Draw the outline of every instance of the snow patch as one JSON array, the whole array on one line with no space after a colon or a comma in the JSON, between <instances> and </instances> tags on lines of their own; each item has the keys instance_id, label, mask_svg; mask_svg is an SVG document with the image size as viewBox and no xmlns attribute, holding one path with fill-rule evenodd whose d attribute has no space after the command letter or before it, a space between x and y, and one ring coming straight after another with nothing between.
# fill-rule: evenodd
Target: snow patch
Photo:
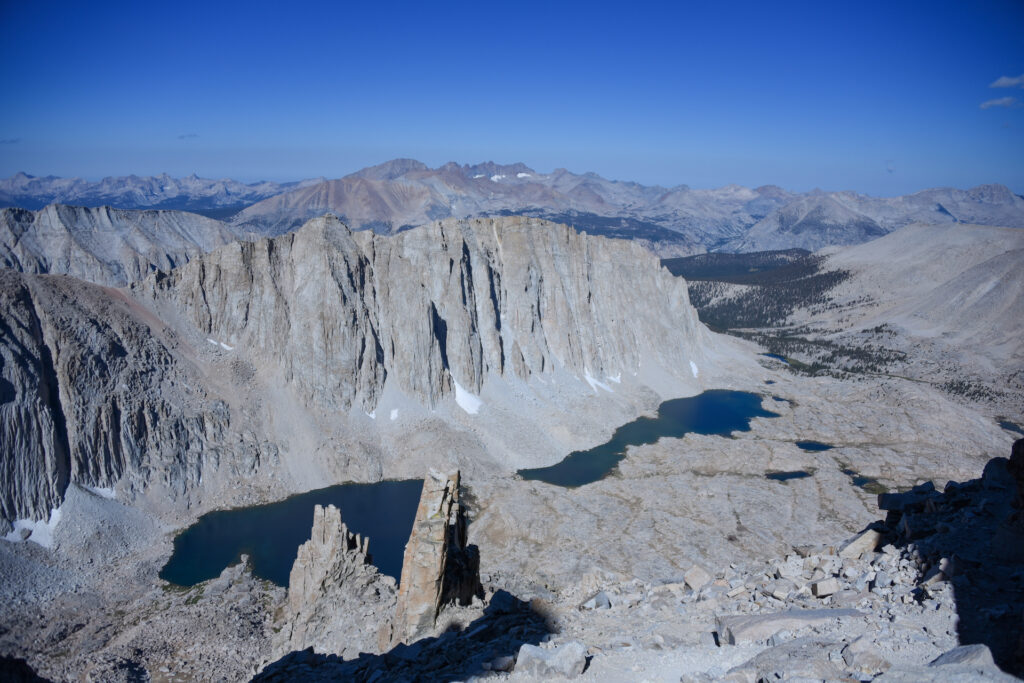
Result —
<instances>
[{"instance_id":1,"label":"snow patch","mask_svg":"<svg viewBox=\"0 0 1024 683\"><path fill-rule=\"evenodd\" d=\"M456 390L456 402L465 412L472 415L477 413L482 404L482 402L480 398L466 390L453 378L453 382Z\"/></svg>"},{"instance_id":2,"label":"snow patch","mask_svg":"<svg viewBox=\"0 0 1024 683\"><path fill-rule=\"evenodd\" d=\"M491 181L496 182L505 178L507 176L503 175L492 175L490 178Z\"/></svg>"},{"instance_id":3,"label":"snow patch","mask_svg":"<svg viewBox=\"0 0 1024 683\"><path fill-rule=\"evenodd\" d=\"M485 174L478 174L473 176L474 179L477 179L485 177Z\"/></svg>"},{"instance_id":4,"label":"snow patch","mask_svg":"<svg viewBox=\"0 0 1024 683\"><path fill-rule=\"evenodd\" d=\"M528 178L532 177L530 173L521 172L517 174L517 178Z\"/></svg>"},{"instance_id":5,"label":"snow patch","mask_svg":"<svg viewBox=\"0 0 1024 683\"><path fill-rule=\"evenodd\" d=\"M697 378L699 374L698 366L691 360L689 363L692 373L694 378Z\"/></svg>"},{"instance_id":6,"label":"snow patch","mask_svg":"<svg viewBox=\"0 0 1024 683\"><path fill-rule=\"evenodd\" d=\"M211 344L217 347L218 343L216 340L210 338L207 338L207 341Z\"/></svg>"},{"instance_id":7,"label":"snow patch","mask_svg":"<svg viewBox=\"0 0 1024 683\"><path fill-rule=\"evenodd\" d=\"M20 542L27 539L32 541L45 548L52 548L53 542L53 534L61 518L60 508L53 508L48 521L23 519L15 521L13 525L14 529L3 538L11 542Z\"/></svg>"},{"instance_id":8,"label":"snow patch","mask_svg":"<svg viewBox=\"0 0 1024 683\"><path fill-rule=\"evenodd\" d=\"M376 410L368 412L364 411L367 416L371 419L375 420L375 411Z\"/></svg>"},{"instance_id":9,"label":"snow patch","mask_svg":"<svg viewBox=\"0 0 1024 683\"><path fill-rule=\"evenodd\" d=\"M93 494L102 498L113 500L116 496L113 487L104 487L82 486L88 491Z\"/></svg>"},{"instance_id":10,"label":"snow patch","mask_svg":"<svg viewBox=\"0 0 1024 683\"><path fill-rule=\"evenodd\" d=\"M395 420L397 419L399 412L400 411L396 408L390 411L390 420L394 421Z\"/></svg>"},{"instance_id":11,"label":"snow patch","mask_svg":"<svg viewBox=\"0 0 1024 683\"><path fill-rule=\"evenodd\" d=\"M233 351L234 347L228 345L222 342L219 342L220 347L227 351Z\"/></svg>"},{"instance_id":12,"label":"snow patch","mask_svg":"<svg viewBox=\"0 0 1024 683\"><path fill-rule=\"evenodd\" d=\"M618 373L614 376L610 376L606 378L608 381L613 382L619 384L621 384L621 373L622 372Z\"/></svg>"},{"instance_id":13,"label":"snow patch","mask_svg":"<svg viewBox=\"0 0 1024 683\"><path fill-rule=\"evenodd\" d=\"M601 388L613 394L613 391L610 386L596 379L590 374L589 369L585 368L584 379L589 384L596 394L599 393L596 389Z\"/></svg>"}]
</instances>

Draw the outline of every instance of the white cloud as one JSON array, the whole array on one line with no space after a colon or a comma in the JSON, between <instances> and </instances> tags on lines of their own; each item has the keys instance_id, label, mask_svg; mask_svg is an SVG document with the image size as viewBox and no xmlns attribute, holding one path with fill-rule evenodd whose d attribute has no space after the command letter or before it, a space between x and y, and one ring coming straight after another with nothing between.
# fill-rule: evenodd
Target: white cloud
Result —
<instances>
[{"instance_id":1,"label":"white cloud","mask_svg":"<svg viewBox=\"0 0 1024 683\"><path fill-rule=\"evenodd\" d=\"M991 83L989 87L998 88L1024 88L1024 74L1016 77L1011 77L1003 76Z\"/></svg>"},{"instance_id":2,"label":"white cloud","mask_svg":"<svg viewBox=\"0 0 1024 683\"><path fill-rule=\"evenodd\" d=\"M998 107L1007 108L1019 105L1015 97L1004 97L983 102L980 106L981 109L986 109Z\"/></svg>"}]
</instances>

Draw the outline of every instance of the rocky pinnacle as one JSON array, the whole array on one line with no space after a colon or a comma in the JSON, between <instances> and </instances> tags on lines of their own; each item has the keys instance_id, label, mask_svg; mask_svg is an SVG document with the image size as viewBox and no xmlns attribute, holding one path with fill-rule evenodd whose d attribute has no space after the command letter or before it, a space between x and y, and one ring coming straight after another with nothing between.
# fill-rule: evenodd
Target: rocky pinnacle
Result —
<instances>
[{"instance_id":1,"label":"rocky pinnacle","mask_svg":"<svg viewBox=\"0 0 1024 683\"><path fill-rule=\"evenodd\" d=\"M349 655L373 649L376 642L357 621L352 619L352 614L370 614L376 620L387 621L394 601L394 580L382 574L371 564L368 552L369 538L349 531L336 507L315 505L311 538L299 547L289 578L286 626L280 631L282 638L275 643L275 651L282 653L312 647L319 652Z\"/></svg>"},{"instance_id":2,"label":"rocky pinnacle","mask_svg":"<svg viewBox=\"0 0 1024 683\"><path fill-rule=\"evenodd\" d=\"M479 590L478 558L473 547L466 545L466 524L464 508L459 504L460 475L458 471L443 473L431 470L426 478L411 535L405 551L397 605L393 626L392 643L411 642L432 630L442 606L448 602L468 603Z\"/></svg>"}]
</instances>

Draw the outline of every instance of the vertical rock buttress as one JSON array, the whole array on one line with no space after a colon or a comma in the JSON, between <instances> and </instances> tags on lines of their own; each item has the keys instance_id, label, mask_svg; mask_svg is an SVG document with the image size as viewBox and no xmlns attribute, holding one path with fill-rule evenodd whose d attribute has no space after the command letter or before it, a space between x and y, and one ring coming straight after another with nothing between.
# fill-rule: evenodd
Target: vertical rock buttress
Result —
<instances>
[{"instance_id":1,"label":"vertical rock buttress","mask_svg":"<svg viewBox=\"0 0 1024 683\"><path fill-rule=\"evenodd\" d=\"M480 591L478 550L468 545L465 509L460 502L460 472L441 473L431 470L425 480L411 535L405 551L395 614L392 626L391 643L411 642L431 632L442 607L449 603L469 604Z\"/></svg>"}]
</instances>

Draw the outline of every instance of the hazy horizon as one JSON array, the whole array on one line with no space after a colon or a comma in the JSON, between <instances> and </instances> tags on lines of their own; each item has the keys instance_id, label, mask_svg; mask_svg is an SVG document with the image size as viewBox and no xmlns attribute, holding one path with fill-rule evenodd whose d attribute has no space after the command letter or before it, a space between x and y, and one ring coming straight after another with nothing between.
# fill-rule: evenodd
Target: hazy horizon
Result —
<instances>
[{"instance_id":1,"label":"hazy horizon","mask_svg":"<svg viewBox=\"0 0 1024 683\"><path fill-rule=\"evenodd\" d=\"M650 185L711 188L734 184L750 187L773 184L798 192L821 188L892 197L942 185L963 188L996 182L1024 192L1024 42L1019 40L1024 4L995 0L983 3L868 3L855 8L807 3L777 7L751 2L721 8L638 2L597 11L593 6L518 4L513 8L455 3L440 8L402 3L380 7L254 2L239 10L210 3L54 5L5 3L0 8L0 80L9 96L0 115L0 173L96 178L133 174L285 181L314 177L336 178L395 157L417 158L434 168L450 160L498 159L520 161L539 170L562 167Z\"/></svg>"},{"instance_id":2,"label":"hazy horizon","mask_svg":"<svg viewBox=\"0 0 1024 683\"><path fill-rule=\"evenodd\" d=\"M326 181L340 179L367 168L410 157L397 157L346 171L336 176L310 176L287 178L253 178L205 175L201 173L194 172L178 175L166 172L159 172L151 174L131 173L119 173L100 176L62 176L55 174L38 174L20 171L0 179L9 179L20 173L36 178L54 177L64 179L79 179L89 182L99 182L109 178L138 177L142 178L166 175L175 179L182 179L194 175L203 180L230 180L250 185L256 185L264 182L281 183L300 183L306 181L322 179ZM703 185L685 182L672 184L656 183L639 183L646 186L659 186L670 190L684 185L693 190L717 190L732 186L739 186L754 189L775 185L785 191L793 193L836 192L852 192L863 195L881 198L911 195L916 193L933 189L950 188L961 190L968 190L981 185L995 184L1004 186L1017 195L1024 197L1024 192L1000 182L983 183L967 186L943 185L917 188L901 194L879 194L861 191L853 188L819 187L793 188L775 183L764 183L760 185L745 185L741 183L727 183L720 185ZM493 163L500 166L512 166L521 163L541 175L550 175L561 168L577 175L583 175L597 172L563 167L557 167L546 170L536 168L527 162L517 161L502 162L490 160L471 162L462 162L450 160L439 164L431 164L424 162L430 169L435 170L448 163L456 163L462 166L472 166ZM612 182L640 182L630 178L609 176L596 174Z\"/></svg>"}]
</instances>

